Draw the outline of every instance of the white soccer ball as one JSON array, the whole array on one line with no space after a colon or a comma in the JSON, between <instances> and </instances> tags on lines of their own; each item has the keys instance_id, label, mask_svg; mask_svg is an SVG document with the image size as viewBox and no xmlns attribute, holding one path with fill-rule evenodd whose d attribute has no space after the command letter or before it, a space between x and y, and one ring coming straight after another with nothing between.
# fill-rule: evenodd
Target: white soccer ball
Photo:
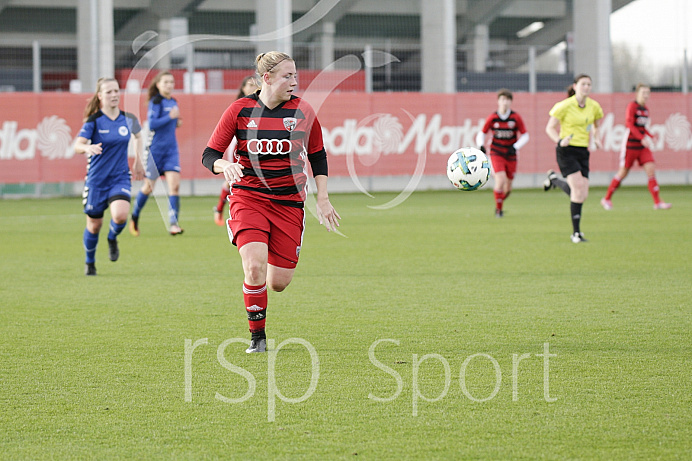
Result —
<instances>
[{"instance_id":1,"label":"white soccer ball","mask_svg":"<svg viewBox=\"0 0 692 461\"><path fill-rule=\"evenodd\" d=\"M457 189L465 191L471 191L476 190L484 186L487 182L491 173L491 166L488 157L481 151L475 148L469 147L457 149L450 157L447 163L447 175L450 181Z\"/></svg>"}]
</instances>

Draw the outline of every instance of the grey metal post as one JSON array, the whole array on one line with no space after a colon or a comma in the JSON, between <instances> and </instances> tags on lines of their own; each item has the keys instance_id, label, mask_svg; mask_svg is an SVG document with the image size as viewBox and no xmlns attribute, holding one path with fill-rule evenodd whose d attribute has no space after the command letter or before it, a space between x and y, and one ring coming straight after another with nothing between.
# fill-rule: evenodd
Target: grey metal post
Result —
<instances>
[{"instance_id":1,"label":"grey metal post","mask_svg":"<svg viewBox=\"0 0 692 461\"><path fill-rule=\"evenodd\" d=\"M372 63L372 46L368 44L364 48L365 72L365 89L366 93L373 93L373 86Z\"/></svg>"},{"instance_id":2,"label":"grey metal post","mask_svg":"<svg viewBox=\"0 0 692 461\"><path fill-rule=\"evenodd\" d=\"M91 87L95 87L96 83L100 77L100 69L98 55L98 32L99 28L98 7L97 0L90 0L89 12L90 18L90 29L89 38L91 41L90 47L91 61Z\"/></svg>"},{"instance_id":3,"label":"grey metal post","mask_svg":"<svg viewBox=\"0 0 692 461\"><path fill-rule=\"evenodd\" d=\"M425 93L446 93L450 94L456 92L456 55L455 51L457 34L456 25L456 0L420 0L421 51L421 91Z\"/></svg>"},{"instance_id":4,"label":"grey metal post","mask_svg":"<svg viewBox=\"0 0 692 461\"><path fill-rule=\"evenodd\" d=\"M536 93L537 89L536 64L536 50L535 46L530 46L528 51L529 55L528 57L529 65L529 93Z\"/></svg>"},{"instance_id":5,"label":"grey metal post","mask_svg":"<svg viewBox=\"0 0 692 461\"><path fill-rule=\"evenodd\" d=\"M391 85L392 79L392 67L389 61L385 66L385 84L388 89ZM392 44L391 39L385 39L385 51L388 56L392 55Z\"/></svg>"},{"instance_id":6,"label":"grey metal post","mask_svg":"<svg viewBox=\"0 0 692 461\"><path fill-rule=\"evenodd\" d=\"M189 43L185 46L186 56L186 67L188 75L189 84L187 89L189 93L194 93L193 84L194 86L194 74L195 70L194 61L194 43Z\"/></svg>"},{"instance_id":7,"label":"grey metal post","mask_svg":"<svg viewBox=\"0 0 692 461\"><path fill-rule=\"evenodd\" d=\"M683 49L683 58L682 81L682 93L687 95L688 91L688 67L687 52L687 48Z\"/></svg>"},{"instance_id":8,"label":"grey metal post","mask_svg":"<svg viewBox=\"0 0 692 461\"><path fill-rule=\"evenodd\" d=\"M38 93L42 92L42 83L41 60L41 48L39 43L36 39L32 43L32 50L33 72L33 92Z\"/></svg>"}]
</instances>

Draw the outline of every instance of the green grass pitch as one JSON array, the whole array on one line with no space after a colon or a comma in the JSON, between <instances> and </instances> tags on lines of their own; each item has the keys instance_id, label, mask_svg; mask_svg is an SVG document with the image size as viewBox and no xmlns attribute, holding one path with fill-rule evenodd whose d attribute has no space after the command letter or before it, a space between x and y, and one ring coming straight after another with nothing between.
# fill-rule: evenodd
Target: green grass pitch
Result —
<instances>
[{"instance_id":1,"label":"green grass pitch","mask_svg":"<svg viewBox=\"0 0 692 461\"><path fill-rule=\"evenodd\" d=\"M223 229L212 223L213 198L182 198L181 222L186 234L169 237L153 200L141 215L141 236L120 235L121 260L109 262L104 226L97 253L98 277L85 277L81 238L85 220L78 199L0 200L0 459L601 459L686 459L692 451L692 198L690 187L663 187L662 195L674 208L654 211L646 188L624 186L614 197L614 210L606 212L597 203L605 190L594 188L584 208L582 226L589 243L571 244L568 200L561 191L516 190L506 202L504 219L494 219L492 192L416 192L394 209L371 209L394 198L395 194L332 195L332 201L342 217L341 236L326 232L309 213L301 258L294 280L285 292L269 294L268 331L275 352L247 355L243 341L249 338L241 292L242 272L239 257Z\"/></svg>"}]
</instances>

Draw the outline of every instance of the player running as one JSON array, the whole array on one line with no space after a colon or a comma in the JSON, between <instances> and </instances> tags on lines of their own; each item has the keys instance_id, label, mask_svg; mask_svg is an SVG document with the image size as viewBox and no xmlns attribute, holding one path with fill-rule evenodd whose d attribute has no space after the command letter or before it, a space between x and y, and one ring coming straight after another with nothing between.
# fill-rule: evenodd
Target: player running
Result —
<instances>
[{"instance_id":1,"label":"player running","mask_svg":"<svg viewBox=\"0 0 692 461\"><path fill-rule=\"evenodd\" d=\"M149 128L153 135L148 151L146 178L135 200L129 230L132 235L138 236L140 232L138 222L140 214L154 188L156 180L161 176L165 177L168 188L169 216L169 233L175 236L183 233L183 229L179 225L178 220L180 204L179 190L180 182L180 170L179 151L176 136L176 130L181 124L180 112L176 101L172 94L175 84L173 75L169 72L165 71L158 74L151 83L148 90L148 118Z\"/></svg>"},{"instance_id":2,"label":"player running","mask_svg":"<svg viewBox=\"0 0 692 461\"><path fill-rule=\"evenodd\" d=\"M128 145L131 137L134 137L135 155L133 170L136 179L142 179L144 173L141 161L141 127L135 116L119 110L120 92L118 82L111 78L100 78L97 83L97 89L85 108L85 122L76 139L75 153L87 155L88 161L83 198L84 212L86 216L86 227L83 234L83 242L86 253L86 276L96 276L95 253L106 207L110 209L111 218L108 235L109 255L111 261L117 261L119 257L117 237L125 227L130 206L131 188L131 174L128 162Z\"/></svg>"},{"instance_id":3,"label":"player running","mask_svg":"<svg viewBox=\"0 0 692 461\"><path fill-rule=\"evenodd\" d=\"M297 85L297 74L294 60L286 54L274 51L257 55L256 66L260 91L232 103L222 116L213 133L203 154L202 163L215 174L223 173L232 186L229 202L230 219L226 220L230 241L238 247L244 272L243 294L251 335L251 343L246 353L266 352L265 326L267 305L267 288L279 292L284 290L292 280L301 249L305 218L304 207L307 181L305 159L310 162L317 188L317 217L329 232L338 226L340 217L329 201L327 189L327 157L323 144L321 127L311 106L292 93ZM235 135L238 141L233 161L226 160L222 157Z\"/></svg>"},{"instance_id":4,"label":"player running","mask_svg":"<svg viewBox=\"0 0 692 461\"><path fill-rule=\"evenodd\" d=\"M513 95L509 89L502 89L497 92L498 110L489 115L484 125L476 138L476 143L481 151L485 152L485 135L492 129L493 137L490 146L490 156L494 181L494 194L496 206L495 216L499 218L503 217L503 203L510 195L512 188L512 182L516 172L518 151L529 141L529 135L525 127L522 117L517 113L511 110Z\"/></svg>"},{"instance_id":5,"label":"player running","mask_svg":"<svg viewBox=\"0 0 692 461\"><path fill-rule=\"evenodd\" d=\"M622 147L619 170L612 180L605 196L600 202L604 209L608 210L612 209L611 197L626 177L634 163L638 162L644 170L648 178L648 188L654 201L654 209L669 209L671 204L662 201L659 196L659 187L655 177L655 168L653 155L651 150L653 135L646 129L649 122L649 111L646 105L651 92L650 86L640 83L635 90L636 96L635 100L629 103L626 110L626 125L628 132Z\"/></svg>"}]
</instances>

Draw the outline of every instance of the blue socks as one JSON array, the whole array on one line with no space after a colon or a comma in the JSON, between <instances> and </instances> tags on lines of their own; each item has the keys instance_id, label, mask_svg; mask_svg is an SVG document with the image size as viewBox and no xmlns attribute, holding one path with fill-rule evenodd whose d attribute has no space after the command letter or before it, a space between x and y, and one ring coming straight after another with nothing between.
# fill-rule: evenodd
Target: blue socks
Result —
<instances>
[{"instance_id":1,"label":"blue socks","mask_svg":"<svg viewBox=\"0 0 692 461\"><path fill-rule=\"evenodd\" d=\"M171 225L178 224L178 219L180 204L180 200L179 196L170 195L168 198L169 204L169 220ZM149 195L144 194L140 191L137 196L134 202L134 207L131 215L138 218L149 197Z\"/></svg>"},{"instance_id":2,"label":"blue socks","mask_svg":"<svg viewBox=\"0 0 692 461\"><path fill-rule=\"evenodd\" d=\"M99 238L99 233L93 234L85 228L83 235L83 244L86 254L85 263L95 263L95 255ZM115 240L125 227L127 223L117 224L111 219L108 237L109 240Z\"/></svg>"},{"instance_id":3,"label":"blue socks","mask_svg":"<svg viewBox=\"0 0 692 461\"><path fill-rule=\"evenodd\" d=\"M179 196L174 196L172 195L168 197L169 199L169 219L171 225L178 224L178 216L180 204Z\"/></svg>"},{"instance_id":4,"label":"blue socks","mask_svg":"<svg viewBox=\"0 0 692 461\"><path fill-rule=\"evenodd\" d=\"M127 222L126 221L120 224L116 224L111 218L109 229L108 240L115 240L125 227Z\"/></svg>"},{"instance_id":5,"label":"blue socks","mask_svg":"<svg viewBox=\"0 0 692 461\"><path fill-rule=\"evenodd\" d=\"M144 194L140 191L137 196L135 201L134 206L132 213L133 216L138 217L142 209L145 205L149 197L149 195Z\"/></svg>"},{"instance_id":6,"label":"blue socks","mask_svg":"<svg viewBox=\"0 0 692 461\"><path fill-rule=\"evenodd\" d=\"M95 263L95 258L96 249L98 242L99 234L93 234L85 228L83 236L83 243L86 253L86 263Z\"/></svg>"}]
</instances>

